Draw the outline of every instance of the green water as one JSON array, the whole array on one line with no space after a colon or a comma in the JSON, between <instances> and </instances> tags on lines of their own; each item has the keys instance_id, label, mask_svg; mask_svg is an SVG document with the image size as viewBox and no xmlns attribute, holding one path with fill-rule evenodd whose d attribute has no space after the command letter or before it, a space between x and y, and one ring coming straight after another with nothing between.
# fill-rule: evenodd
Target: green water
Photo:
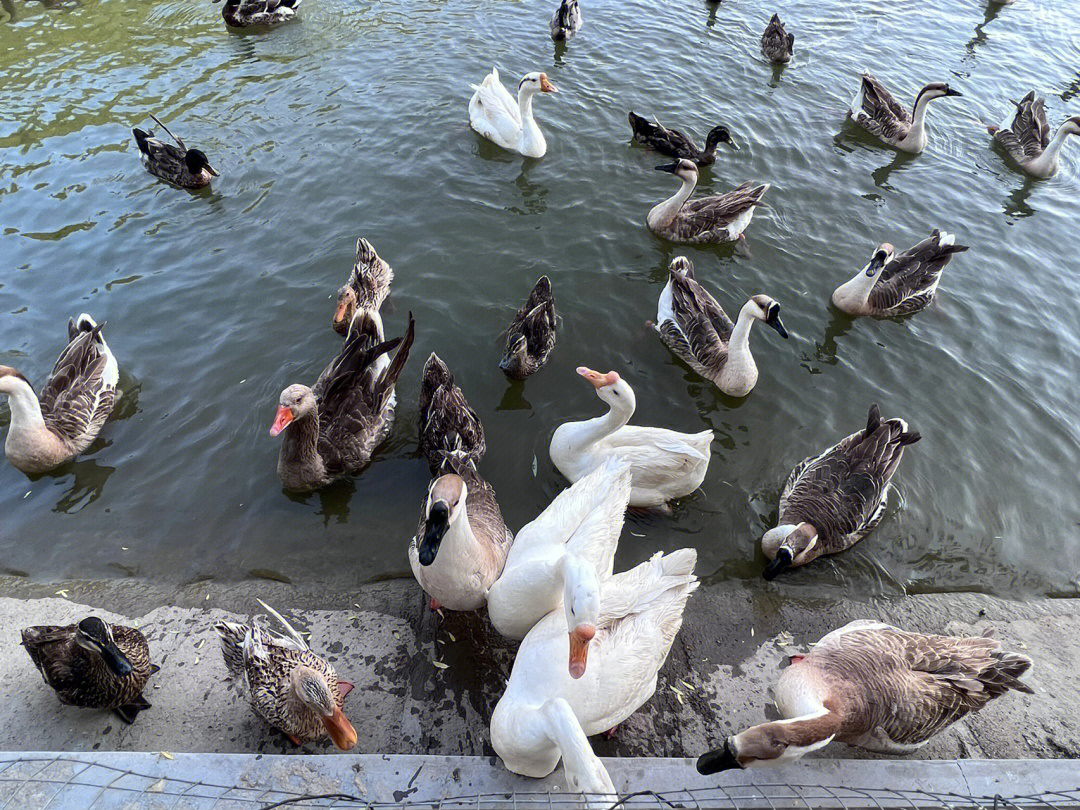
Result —
<instances>
[{"instance_id":1,"label":"green water","mask_svg":"<svg viewBox=\"0 0 1080 810\"><path fill-rule=\"evenodd\" d=\"M700 549L699 573L720 578L758 577L764 561L757 546L791 466L862 425L870 401L908 420L925 438L906 453L886 521L858 548L787 577L783 588L842 584L853 595L967 588L1007 594L1076 592L1080 559L1077 224L1080 220L1080 142L1068 144L1059 176L1035 184L1007 167L978 120L998 121L1029 87L1045 93L1052 124L1080 111L1080 26L1069 0L1023 0L996 13L977 0L854 0L850 2L583 2L585 28L564 48L546 34L553 2L305 2L295 22L267 33L232 34L210 2L90 0L52 10L14 0L19 19L0 23L0 359L42 384L63 344L67 317L86 310L102 321L121 368L122 405L89 453L58 473L32 481L0 462L0 567L40 578L145 576L178 583L205 576L234 581L256 571L342 588L377 577L402 575L429 475L416 450L416 402L421 364L432 350L447 360L487 428L489 450L483 466L514 529L533 517L564 484L545 453L557 423L598 414L603 406L573 368L619 369L638 394L637 423L717 432L710 473L701 491L680 503L673 518L631 518L619 549L619 568L688 543ZM274 470L279 444L267 434L282 387L312 381L341 343L330 327L334 292L347 275L359 235L367 237L397 273L384 313L388 335L401 334L412 310L418 330L393 434L364 473L305 498L284 495ZM749 178L773 183L748 232L749 257L728 248L679 248L655 238L642 223L648 208L674 191L672 177L653 171L659 156L628 144L630 108L702 136L714 123L727 123L743 150L723 153L700 190L723 191ZM779 300L791 339L757 328L751 342L762 376L749 398L731 400L688 370L647 329L671 259L682 252L732 315L752 293ZM831 309L828 296L885 240L906 249L937 226L972 248L947 267L935 306L904 321L852 321ZM544 69L562 93L535 102L550 151L539 162L508 154L477 138L465 125L470 86L495 64L511 86L525 70ZM925 80L948 81L965 95L931 107L932 143L920 157L899 156L846 124L843 113L863 68L870 68L909 104ZM549 366L523 384L507 382L497 368L503 329L542 272L551 276L563 326ZM190 195L145 174L129 132L150 110L207 153L222 175L210 192ZM761 61L757 41L774 9L797 35L795 59L781 72Z\"/></svg>"}]
</instances>

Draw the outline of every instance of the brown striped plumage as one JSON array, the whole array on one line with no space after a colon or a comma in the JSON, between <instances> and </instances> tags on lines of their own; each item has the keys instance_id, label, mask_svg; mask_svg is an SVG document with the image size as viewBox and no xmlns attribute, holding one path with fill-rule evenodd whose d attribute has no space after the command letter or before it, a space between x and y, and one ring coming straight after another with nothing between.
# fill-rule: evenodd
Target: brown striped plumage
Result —
<instances>
[{"instance_id":1,"label":"brown striped plumage","mask_svg":"<svg viewBox=\"0 0 1080 810\"><path fill-rule=\"evenodd\" d=\"M521 380L540 369L545 363L556 342L556 312L550 281L545 274L537 281L526 302L517 313L514 320L508 329L503 357L500 362L500 369L511 379Z\"/></svg>"},{"instance_id":2,"label":"brown striped plumage","mask_svg":"<svg viewBox=\"0 0 1080 810\"><path fill-rule=\"evenodd\" d=\"M358 238L356 244L356 252L354 264L346 283L339 289L335 313L332 323L333 329L341 335L346 335L357 311L364 310L379 311L383 302L388 294L394 274L390 265L378 255L373 246L365 238Z\"/></svg>"},{"instance_id":3,"label":"brown striped plumage","mask_svg":"<svg viewBox=\"0 0 1080 810\"><path fill-rule=\"evenodd\" d=\"M461 389L455 384L453 375L439 356L432 352L425 364L419 396L419 444L433 476L439 473L448 454L471 461L475 465L482 459L487 449L483 427L478 416L468 403Z\"/></svg>"},{"instance_id":4,"label":"brown striped plumage","mask_svg":"<svg viewBox=\"0 0 1080 810\"><path fill-rule=\"evenodd\" d=\"M787 32L785 27L778 15L774 13L763 35L761 42L761 49L764 56L773 63L787 63L792 59L793 51L794 35Z\"/></svg>"}]
</instances>

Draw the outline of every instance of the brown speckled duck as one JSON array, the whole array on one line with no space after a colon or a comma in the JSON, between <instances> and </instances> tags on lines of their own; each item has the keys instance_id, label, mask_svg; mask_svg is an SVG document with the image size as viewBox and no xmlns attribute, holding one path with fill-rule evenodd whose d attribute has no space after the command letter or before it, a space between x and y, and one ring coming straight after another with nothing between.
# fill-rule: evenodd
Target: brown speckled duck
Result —
<instances>
[{"instance_id":1,"label":"brown speckled duck","mask_svg":"<svg viewBox=\"0 0 1080 810\"><path fill-rule=\"evenodd\" d=\"M463 454L469 462L478 463L486 452L486 442L483 427L478 416L468 403L461 389L455 384L453 374L437 354L432 353L425 363L419 397L419 448L427 460L432 475L436 475L442 470L447 453L452 452L459 457Z\"/></svg>"},{"instance_id":2,"label":"brown speckled duck","mask_svg":"<svg viewBox=\"0 0 1080 810\"><path fill-rule=\"evenodd\" d=\"M229 27L240 28L255 26L272 26L291 20L295 15L295 11L302 0L226 0L221 12L223 19Z\"/></svg>"},{"instance_id":3,"label":"brown speckled duck","mask_svg":"<svg viewBox=\"0 0 1080 810\"><path fill-rule=\"evenodd\" d=\"M366 239L358 238L356 244L356 252L355 261L346 284L339 288L336 308L332 324L334 331L342 335L346 335L357 311L363 309L378 311L389 292L394 275L391 266L379 256L371 244Z\"/></svg>"},{"instance_id":4,"label":"brown speckled duck","mask_svg":"<svg viewBox=\"0 0 1080 810\"><path fill-rule=\"evenodd\" d=\"M736 151L740 148L733 140L727 127L720 125L715 126L707 135L704 149L699 149L692 139L680 130L667 128L656 120L651 121L630 111L628 117L635 141L671 157L689 159L699 166L711 165L715 162L718 144L724 143Z\"/></svg>"},{"instance_id":5,"label":"brown speckled duck","mask_svg":"<svg viewBox=\"0 0 1080 810\"><path fill-rule=\"evenodd\" d=\"M526 302L517 313L507 332L504 354L499 366L507 377L517 380L524 379L541 368L545 363L556 342L556 314L550 281L545 274L537 281Z\"/></svg>"},{"instance_id":6,"label":"brown speckled duck","mask_svg":"<svg viewBox=\"0 0 1080 810\"><path fill-rule=\"evenodd\" d=\"M793 52L794 35L787 32L778 15L774 13L765 31L761 41L761 50L764 56L771 62L781 64L790 62Z\"/></svg>"}]
</instances>

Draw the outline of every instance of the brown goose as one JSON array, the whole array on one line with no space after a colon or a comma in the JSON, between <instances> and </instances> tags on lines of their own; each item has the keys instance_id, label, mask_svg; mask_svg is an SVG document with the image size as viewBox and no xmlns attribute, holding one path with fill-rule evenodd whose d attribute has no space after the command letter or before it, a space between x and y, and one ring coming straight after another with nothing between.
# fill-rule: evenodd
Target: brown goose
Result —
<instances>
[{"instance_id":1,"label":"brown goose","mask_svg":"<svg viewBox=\"0 0 1080 810\"><path fill-rule=\"evenodd\" d=\"M526 302L518 312L508 330L503 358L498 365L508 378L518 380L524 379L541 368L545 363L556 342L556 314L550 281L545 274L537 281Z\"/></svg>"},{"instance_id":2,"label":"brown goose","mask_svg":"<svg viewBox=\"0 0 1080 810\"><path fill-rule=\"evenodd\" d=\"M769 184L754 185L748 182L725 194L718 196L689 199L697 185L699 173L696 165L691 160L681 159L676 162L654 167L658 170L672 173L682 181L681 189L669 199L653 207L647 215L647 225L657 235L675 242L694 244L731 242L739 239L753 217L754 211L769 188Z\"/></svg>"},{"instance_id":3,"label":"brown goose","mask_svg":"<svg viewBox=\"0 0 1080 810\"><path fill-rule=\"evenodd\" d=\"M483 428L478 416L469 405L460 388L455 384L453 374L437 354L432 353L425 364L419 396L419 447L428 462L433 476L442 470L447 453L464 456L475 465L482 459L487 449Z\"/></svg>"},{"instance_id":4,"label":"brown goose","mask_svg":"<svg viewBox=\"0 0 1080 810\"><path fill-rule=\"evenodd\" d=\"M651 121L630 111L628 117L634 140L671 157L689 159L699 166L711 165L715 162L717 148L720 143L725 143L734 150L740 149L724 125L716 125L707 135L704 149L699 149L691 138L679 130L669 129L656 121Z\"/></svg>"},{"instance_id":5,"label":"brown goose","mask_svg":"<svg viewBox=\"0 0 1080 810\"><path fill-rule=\"evenodd\" d=\"M1059 166L1059 153L1068 135L1080 135L1080 116L1071 116L1061 125L1052 139L1045 111L1045 100L1041 97L1037 98L1032 90L1016 105L1011 119L1000 127L991 125L988 129L994 140L1003 146L1011 158L1028 174L1041 179L1049 178L1057 173Z\"/></svg>"},{"instance_id":6,"label":"brown goose","mask_svg":"<svg viewBox=\"0 0 1080 810\"><path fill-rule=\"evenodd\" d=\"M853 278L836 289L832 295L832 304L851 316L889 317L910 314L926 308L934 299L942 271L954 254L968 250L967 246L955 244L955 235L935 229L928 238L894 258L894 247L887 242L879 246L868 264Z\"/></svg>"},{"instance_id":7,"label":"brown goose","mask_svg":"<svg viewBox=\"0 0 1080 810\"><path fill-rule=\"evenodd\" d=\"M269 434L276 436L288 429L279 454L278 473L286 489L297 491L311 491L326 485L341 476L357 471L368 463L372 453L385 438L392 426L396 402L395 385L407 361L414 337L414 322L411 312L405 337L384 342L382 322L378 313L361 310L354 321L352 331L336 358L326 367L313 388L299 384L291 385L281 393L277 414ZM392 362L387 355L396 348Z\"/></svg>"},{"instance_id":8,"label":"brown goose","mask_svg":"<svg viewBox=\"0 0 1080 810\"><path fill-rule=\"evenodd\" d=\"M893 478L906 447L922 438L918 432L910 431L906 422L899 418L883 420L875 403L870 409L866 427L842 440L819 455L805 459L791 471L780 498L778 526L766 532L761 541L763 552L771 561L764 571L764 579L771 580L787 567L804 565L822 554L833 554L846 550L869 534L882 519Z\"/></svg>"},{"instance_id":9,"label":"brown goose","mask_svg":"<svg viewBox=\"0 0 1080 810\"><path fill-rule=\"evenodd\" d=\"M366 239L358 238L356 244L356 255L354 264L346 284L339 288L336 308L332 323L334 331L342 335L346 335L357 309L379 310L389 291L394 274L389 264L382 259Z\"/></svg>"},{"instance_id":10,"label":"brown goose","mask_svg":"<svg viewBox=\"0 0 1080 810\"><path fill-rule=\"evenodd\" d=\"M53 370L39 397L24 375L11 367L0 365L0 394L8 395L11 419L5 443L5 453L12 465L26 474L40 474L54 469L79 455L93 442L113 410L118 380L118 365L102 334L103 324L99 326L92 317L84 313L68 323L69 342L55 363Z\"/></svg>"},{"instance_id":11,"label":"brown goose","mask_svg":"<svg viewBox=\"0 0 1080 810\"><path fill-rule=\"evenodd\" d=\"M357 741L356 731L342 711L345 699L354 685L339 679L332 665L312 651L299 633L279 614L260 600L260 604L284 626L285 635L263 627L265 616L255 616L249 625L223 621L215 622L214 629L219 635L223 658L231 677L246 689L252 710L273 727L283 732L297 746L329 735L336 746L345 752L354 747Z\"/></svg>"},{"instance_id":12,"label":"brown goose","mask_svg":"<svg viewBox=\"0 0 1080 810\"><path fill-rule=\"evenodd\" d=\"M161 668L151 663L147 641L139 630L121 625L111 625L96 617L88 617L77 624L65 626L35 626L22 629L22 643L47 685L55 691L61 703L78 707L113 710L127 724L132 723L140 711L152 707L141 694L149 678Z\"/></svg>"},{"instance_id":13,"label":"brown goose","mask_svg":"<svg viewBox=\"0 0 1080 810\"><path fill-rule=\"evenodd\" d=\"M824 636L806 656L793 656L791 665L783 671L775 689L776 706L785 720L763 723L726 739L723 747L700 756L696 769L705 775L766 762L790 762L835 740L881 753L908 753L956 721L1012 690L1032 694L1032 689L1019 680L1031 667L1031 659L1021 654L1004 651L988 630L983 636L967 638L909 632L879 622L857 620Z\"/></svg>"},{"instance_id":14,"label":"brown goose","mask_svg":"<svg viewBox=\"0 0 1080 810\"><path fill-rule=\"evenodd\" d=\"M774 13L765 31L761 41L761 49L764 56L773 63L785 63L790 62L793 52L794 35L787 32L778 15Z\"/></svg>"},{"instance_id":15,"label":"brown goose","mask_svg":"<svg viewBox=\"0 0 1080 810\"><path fill-rule=\"evenodd\" d=\"M849 108L849 115L855 122L887 144L906 152L918 153L924 150L928 141L925 119L928 103L935 99L946 97L958 97L963 95L945 83L933 82L923 87L916 98L913 113L902 106L876 78L867 73L862 75L860 87Z\"/></svg>"}]
</instances>

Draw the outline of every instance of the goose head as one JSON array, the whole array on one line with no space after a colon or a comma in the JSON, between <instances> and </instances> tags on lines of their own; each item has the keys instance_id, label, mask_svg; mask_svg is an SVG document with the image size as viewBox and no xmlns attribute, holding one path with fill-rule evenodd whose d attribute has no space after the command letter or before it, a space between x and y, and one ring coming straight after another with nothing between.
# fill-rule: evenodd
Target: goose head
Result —
<instances>
[{"instance_id":1,"label":"goose head","mask_svg":"<svg viewBox=\"0 0 1080 810\"><path fill-rule=\"evenodd\" d=\"M888 243L882 243L875 251L870 260L864 268L865 275L869 278L873 277L889 263L893 258L895 250L892 244Z\"/></svg>"},{"instance_id":2,"label":"goose head","mask_svg":"<svg viewBox=\"0 0 1080 810\"><path fill-rule=\"evenodd\" d=\"M763 553L772 560L762 573L765 579L770 582L785 569L791 566L801 566L816 558L820 553L817 528L809 523L803 522L797 525L786 524L770 529L763 537L761 542Z\"/></svg>"},{"instance_id":3,"label":"goose head","mask_svg":"<svg viewBox=\"0 0 1080 810\"><path fill-rule=\"evenodd\" d=\"M928 101L940 98L949 97L961 97L962 93L950 87L947 83L937 82L931 82L924 86L916 98L916 107L920 100L924 99Z\"/></svg>"},{"instance_id":4,"label":"goose head","mask_svg":"<svg viewBox=\"0 0 1080 810\"><path fill-rule=\"evenodd\" d=\"M418 548L419 563L424 566L430 565L435 561L441 543L450 527L463 513L467 496L467 487L463 479L455 474L447 474L435 480L430 487L425 509L425 531Z\"/></svg>"},{"instance_id":5,"label":"goose head","mask_svg":"<svg viewBox=\"0 0 1080 810\"><path fill-rule=\"evenodd\" d=\"M598 397L609 405L612 409L622 411L628 409L632 412L636 407L636 398L632 388L614 371L603 374L583 366L577 368L577 373L582 376L594 386Z\"/></svg>"},{"instance_id":6,"label":"goose head","mask_svg":"<svg viewBox=\"0 0 1080 810\"><path fill-rule=\"evenodd\" d=\"M33 391L32 385L24 374L13 368L5 365L0 365L0 394L11 394L21 390L23 391L27 388Z\"/></svg>"},{"instance_id":7,"label":"goose head","mask_svg":"<svg viewBox=\"0 0 1080 810\"><path fill-rule=\"evenodd\" d=\"M689 160L685 159L680 159L671 163L659 165L655 167L656 170L671 173L685 182L697 183L699 173L696 164Z\"/></svg>"},{"instance_id":8,"label":"goose head","mask_svg":"<svg viewBox=\"0 0 1080 810\"><path fill-rule=\"evenodd\" d=\"M780 334L783 338L787 339L789 334L780 318L780 304L767 295L760 294L751 297L745 306L749 308L750 314L755 318L762 321Z\"/></svg>"},{"instance_id":9,"label":"goose head","mask_svg":"<svg viewBox=\"0 0 1080 810\"><path fill-rule=\"evenodd\" d=\"M129 660L117 646L114 639L112 627L98 617L88 617L77 624L74 635L75 643L81 648L98 657L116 677L123 678L132 674L133 667Z\"/></svg>"},{"instance_id":10,"label":"goose head","mask_svg":"<svg viewBox=\"0 0 1080 810\"><path fill-rule=\"evenodd\" d=\"M317 402L313 392L308 386L300 384L294 384L283 390L280 396L278 410L274 421L270 429L270 435L276 437L291 424L295 421L310 417L317 407Z\"/></svg>"},{"instance_id":11,"label":"goose head","mask_svg":"<svg viewBox=\"0 0 1080 810\"><path fill-rule=\"evenodd\" d=\"M211 166L205 153L198 149L191 149L186 152L184 159L185 164L189 172L193 175L198 175L204 171L210 176L219 176L219 172Z\"/></svg>"},{"instance_id":12,"label":"goose head","mask_svg":"<svg viewBox=\"0 0 1080 810\"><path fill-rule=\"evenodd\" d=\"M356 746L357 736L355 729L338 706L337 701L326 678L323 674L308 666L296 666L290 674L290 686L293 697L317 715L334 743L340 750L347 751Z\"/></svg>"},{"instance_id":13,"label":"goose head","mask_svg":"<svg viewBox=\"0 0 1080 810\"><path fill-rule=\"evenodd\" d=\"M551 83L545 73L541 72L531 72L522 77L518 85L518 90L519 94L523 91L533 94L538 93L559 93L557 87Z\"/></svg>"},{"instance_id":14,"label":"goose head","mask_svg":"<svg viewBox=\"0 0 1080 810\"><path fill-rule=\"evenodd\" d=\"M600 591L595 569L588 562L573 554L567 554L564 563L564 606L569 634L569 672L572 678L577 679L585 674L590 643L596 635L600 608Z\"/></svg>"},{"instance_id":15,"label":"goose head","mask_svg":"<svg viewBox=\"0 0 1080 810\"><path fill-rule=\"evenodd\" d=\"M724 125L718 125L709 132L706 139L706 151L714 150L718 144L724 143L734 150L738 151L740 146L733 140L729 131Z\"/></svg>"},{"instance_id":16,"label":"goose head","mask_svg":"<svg viewBox=\"0 0 1080 810\"><path fill-rule=\"evenodd\" d=\"M784 737L782 723L768 723L745 730L736 735L726 738L723 747L699 756L696 765L697 771L705 776L732 769L744 769L756 763L774 760L788 760L797 758L802 752L789 751L789 743Z\"/></svg>"}]
</instances>

